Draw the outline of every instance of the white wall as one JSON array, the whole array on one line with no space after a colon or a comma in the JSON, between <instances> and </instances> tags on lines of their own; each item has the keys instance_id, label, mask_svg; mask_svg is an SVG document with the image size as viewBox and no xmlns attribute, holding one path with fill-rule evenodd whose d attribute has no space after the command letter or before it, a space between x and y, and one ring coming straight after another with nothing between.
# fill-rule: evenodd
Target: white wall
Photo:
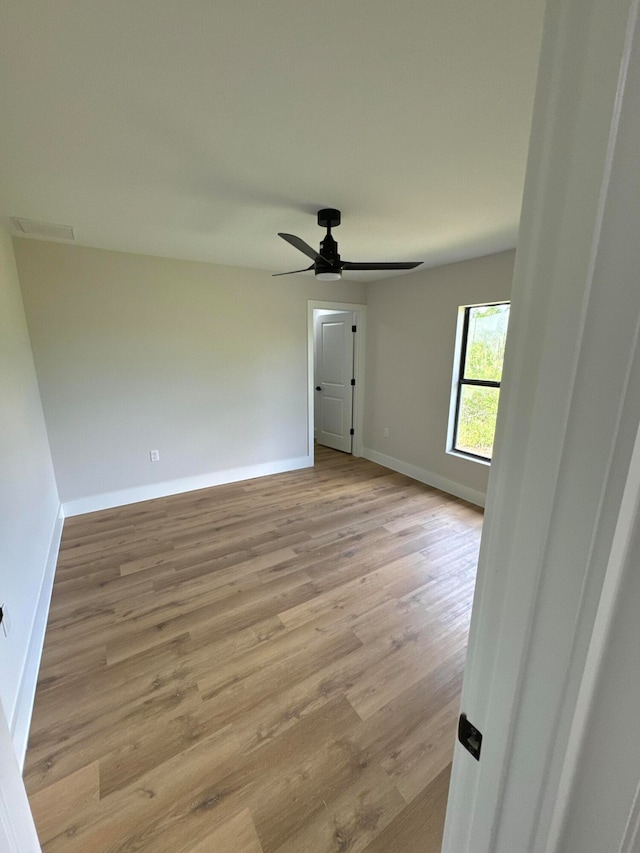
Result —
<instances>
[{"instance_id":1,"label":"white wall","mask_svg":"<svg viewBox=\"0 0 640 853\"><path fill-rule=\"evenodd\" d=\"M307 302L308 298L364 302L364 284L351 282L321 283L303 276L273 278L267 272L17 239L15 249L58 485L66 511L76 512L242 477L308 464L307 384ZM159 449L160 462L149 463L149 450Z\"/></svg>"},{"instance_id":2,"label":"white wall","mask_svg":"<svg viewBox=\"0 0 640 853\"><path fill-rule=\"evenodd\" d=\"M4 604L11 626L8 638L0 632L0 700L10 726L19 761L23 758L56 555L61 526L60 509L34 365L11 241L6 231L0 227L0 563L0 604Z\"/></svg>"},{"instance_id":3,"label":"white wall","mask_svg":"<svg viewBox=\"0 0 640 853\"><path fill-rule=\"evenodd\" d=\"M453 493L481 503L486 492L489 467L480 463L446 454L446 447L458 306L509 299L516 252L510 251L430 269L368 285L367 387L364 442L367 456ZM382 436L385 428L389 428L389 438Z\"/></svg>"}]
</instances>

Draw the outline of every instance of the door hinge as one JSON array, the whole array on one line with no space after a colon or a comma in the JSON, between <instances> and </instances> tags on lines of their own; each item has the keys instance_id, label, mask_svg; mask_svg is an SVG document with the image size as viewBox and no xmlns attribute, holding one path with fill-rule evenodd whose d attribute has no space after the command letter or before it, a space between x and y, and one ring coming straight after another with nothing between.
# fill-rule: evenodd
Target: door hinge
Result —
<instances>
[{"instance_id":1,"label":"door hinge","mask_svg":"<svg viewBox=\"0 0 640 853\"><path fill-rule=\"evenodd\" d=\"M351 381L351 385L354 386L355 386L356 382L355 378L352 378Z\"/></svg>"},{"instance_id":2,"label":"door hinge","mask_svg":"<svg viewBox=\"0 0 640 853\"><path fill-rule=\"evenodd\" d=\"M357 327L356 325L352 325L352 332L355 333L357 332Z\"/></svg>"},{"instance_id":3,"label":"door hinge","mask_svg":"<svg viewBox=\"0 0 640 853\"><path fill-rule=\"evenodd\" d=\"M355 433L355 431L352 427L350 430L350 435L354 435Z\"/></svg>"},{"instance_id":4,"label":"door hinge","mask_svg":"<svg viewBox=\"0 0 640 853\"><path fill-rule=\"evenodd\" d=\"M482 743L482 734L477 728L470 723L465 714L461 714L459 719L458 732L458 740L476 760L480 761L480 755Z\"/></svg>"}]
</instances>

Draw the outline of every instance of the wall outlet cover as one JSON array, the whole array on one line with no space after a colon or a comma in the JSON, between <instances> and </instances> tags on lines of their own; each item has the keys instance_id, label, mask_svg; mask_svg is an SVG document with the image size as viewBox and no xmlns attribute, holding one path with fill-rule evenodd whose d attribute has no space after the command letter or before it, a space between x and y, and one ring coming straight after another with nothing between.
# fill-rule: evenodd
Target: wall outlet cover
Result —
<instances>
[{"instance_id":1,"label":"wall outlet cover","mask_svg":"<svg viewBox=\"0 0 640 853\"><path fill-rule=\"evenodd\" d=\"M11 622L7 612L6 606L2 605L2 618L1 629L3 634L8 637L11 632Z\"/></svg>"}]
</instances>

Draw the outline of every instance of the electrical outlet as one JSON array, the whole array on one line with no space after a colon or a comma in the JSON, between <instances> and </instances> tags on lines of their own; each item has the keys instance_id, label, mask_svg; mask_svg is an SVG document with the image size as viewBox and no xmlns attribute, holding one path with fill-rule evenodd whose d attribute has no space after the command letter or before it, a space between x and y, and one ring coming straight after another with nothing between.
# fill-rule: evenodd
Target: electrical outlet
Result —
<instances>
[{"instance_id":1,"label":"electrical outlet","mask_svg":"<svg viewBox=\"0 0 640 853\"><path fill-rule=\"evenodd\" d=\"M384 438L388 438L390 433L390 431L388 427L387 427L383 429L383 436Z\"/></svg>"},{"instance_id":2,"label":"electrical outlet","mask_svg":"<svg viewBox=\"0 0 640 853\"><path fill-rule=\"evenodd\" d=\"M159 450L150 450L149 454L151 463L152 462L158 462L160 458L159 454Z\"/></svg>"},{"instance_id":3,"label":"electrical outlet","mask_svg":"<svg viewBox=\"0 0 640 853\"><path fill-rule=\"evenodd\" d=\"M5 605L1 605L0 608L0 625L2 633L1 632L0 636L8 637L11 631L11 623L9 619Z\"/></svg>"}]
</instances>

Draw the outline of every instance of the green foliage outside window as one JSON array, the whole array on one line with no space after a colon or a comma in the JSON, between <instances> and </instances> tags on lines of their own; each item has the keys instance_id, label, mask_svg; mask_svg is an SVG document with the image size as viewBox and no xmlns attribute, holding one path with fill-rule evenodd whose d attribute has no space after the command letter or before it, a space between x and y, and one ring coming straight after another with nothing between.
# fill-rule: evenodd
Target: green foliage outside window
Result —
<instances>
[{"instance_id":1,"label":"green foliage outside window","mask_svg":"<svg viewBox=\"0 0 640 853\"><path fill-rule=\"evenodd\" d=\"M458 422L457 449L471 453L488 459L492 458L493 446L498 406L499 389L487 389L476 387L468 387L463 389Z\"/></svg>"},{"instance_id":2,"label":"green foliage outside window","mask_svg":"<svg viewBox=\"0 0 640 853\"><path fill-rule=\"evenodd\" d=\"M463 375L465 379L496 382L501 381L509 311L509 304L473 307L469 309L466 355ZM499 387L462 384L458 417L456 440L456 449L489 459L492 455L496 420L499 398Z\"/></svg>"}]
</instances>

